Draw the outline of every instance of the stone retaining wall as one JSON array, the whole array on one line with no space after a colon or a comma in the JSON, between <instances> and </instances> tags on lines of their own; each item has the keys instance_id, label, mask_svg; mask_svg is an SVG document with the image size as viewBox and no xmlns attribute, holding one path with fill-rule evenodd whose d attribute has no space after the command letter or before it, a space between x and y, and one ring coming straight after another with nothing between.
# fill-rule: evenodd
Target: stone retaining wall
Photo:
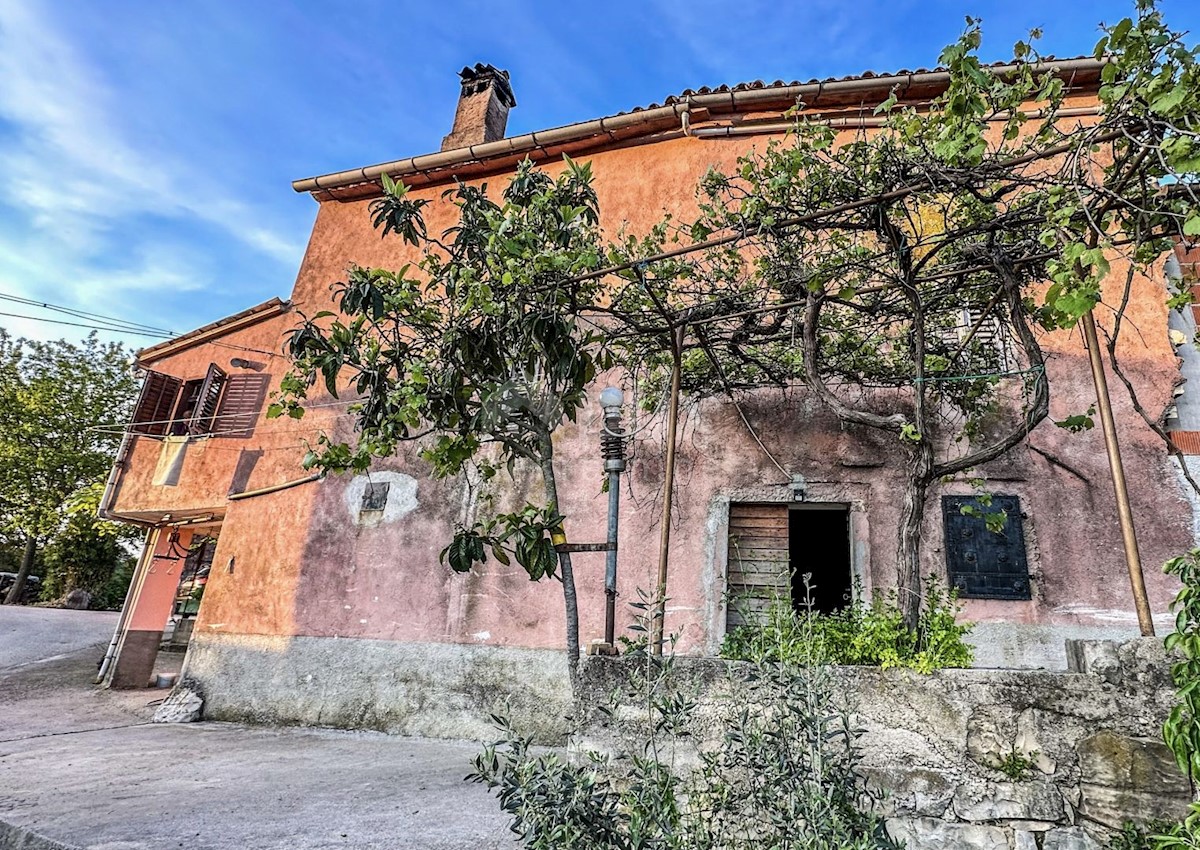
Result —
<instances>
[{"instance_id":1,"label":"stone retaining wall","mask_svg":"<svg viewBox=\"0 0 1200 850\"><path fill-rule=\"evenodd\" d=\"M1073 672L944 670L925 677L910 671L838 668L836 677L863 734L861 770L870 785L887 793L884 804L890 830L913 850L929 848L979 848L986 850L1090 850L1101 847L1109 831L1127 820L1182 815L1193 793L1161 739L1160 730L1173 698L1166 658L1158 641L1150 639L1124 643L1078 642L1070 651ZM635 712L633 705L619 706L611 716L597 709L628 681L628 660L588 658L582 668L576 747L612 753L616 749L622 718ZM737 664L716 659L678 658L675 670L694 684L699 697L692 730L700 747L720 745L720 706L729 696ZM1005 758L1022 760L1029 766L1009 776L999 768Z\"/></svg>"}]
</instances>

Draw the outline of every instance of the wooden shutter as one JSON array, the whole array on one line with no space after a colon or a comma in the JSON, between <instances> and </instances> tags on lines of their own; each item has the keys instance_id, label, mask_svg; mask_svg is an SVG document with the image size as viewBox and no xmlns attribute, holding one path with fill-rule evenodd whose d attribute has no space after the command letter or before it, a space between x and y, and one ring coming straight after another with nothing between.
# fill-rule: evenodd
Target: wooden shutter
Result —
<instances>
[{"instance_id":1,"label":"wooden shutter","mask_svg":"<svg viewBox=\"0 0 1200 850\"><path fill-rule=\"evenodd\" d=\"M158 372L148 371L136 405L130 433L161 436L165 434L169 426L171 416L182 382L178 379Z\"/></svg>"},{"instance_id":2,"label":"wooden shutter","mask_svg":"<svg viewBox=\"0 0 1200 850\"><path fill-rule=\"evenodd\" d=\"M727 592L727 630L753 619L778 600L791 605L791 580L789 562L789 507L785 504L760 504L734 503L730 505Z\"/></svg>"},{"instance_id":3,"label":"wooden shutter","mask_svg":"<svg viewBox=\"0 0 1200 850\"><path fill-rule=\"evenodd\" d=\"M214 419L218 408L223 388L227 377L226 373L215 364L210 364L199 394L193 414L188 426L188 432L193 435L201 435L211 433Z\"/></svg>"},{"instance_id":4,"label":"wooden shutter","mask_svg":"<svg viewBox=\"0 0 1200 850\"><path fill-rule=\"evenodd\" d=\"M238 374L229 376L225 383L225 391L221 398L212 430L213 435L230 436L251 436L267 393L270 378L266 375L248 375Z\"/></svg>"}]
</instances>

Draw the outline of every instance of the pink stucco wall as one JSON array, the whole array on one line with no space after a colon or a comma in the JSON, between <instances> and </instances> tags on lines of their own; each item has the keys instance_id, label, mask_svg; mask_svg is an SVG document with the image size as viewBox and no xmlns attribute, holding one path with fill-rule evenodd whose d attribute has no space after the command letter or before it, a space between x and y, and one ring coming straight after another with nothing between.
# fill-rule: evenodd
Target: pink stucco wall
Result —
<instances>
[{"instance_id":1,"label":"pink stucco wall","mask_svg":"<svg viewBox=\"0 0 1200 850\"><path fill-rule=\"evenodd\" d=\"M300 477L304 443L323 428L348 429L344 407L316 392L312 414L299 422L262 419L251 438L213 438L189 456L180 485L169 489L150 484L159 441L139 437L115 507L130 511L211 509L225 514L215 564L235 559L236 569L213 568L199 620L199 632L263 635L314 635L557 648L563 644L562 592L554 581L531 584L520 569L492 563L472 575L454 575L436 558L458 522L471 520L478 495L462 480L435 481L412 450L378 466L414 479L416 508L391 521L363 524L345 495L354 482L340 477L244 501L226 503L234 468L242 451L261 452L247 487L262 487ZM1029 603L970 602L966 612L971 618L1036 623L1086 623L1132 609L1100 431L1071 435L1044 422L1028 441L1079 473L1068 473L1023 445L988 471L995 491L1022 496L1036 597ZM672 543L668 630L681 633L685 646L713 649L721 633L728 501L787 501L786 479L757 446L730 407L714 400L688 410L682 437ZM748 401L747 414L783 467L808 479L811 500L852 504L856 556L868 587L890 586L901 489L894 447L879 435L841 426L798 391L782 402L775 396ZM589 153L606 229L642 232L668 212L685 218L696 210L692 189L709 165L730 171L738 155L767 138L712 140L676 137ZM1121 387L1113 391L1154 609L1162 611L1173 590L1157 566L1191 544L1191 518L1161 444L1133 413ZM416 257L398 238L381 240L370 224L367 200L322 203L292 296L296 309L309 313L329 307L329 287L351 263L396 267ZM652 587L656 561L662 465L662 430L644 431L623 490L620 594L625 603ZM572 541L603 540L606 500L600 489L598 410L593 406L556 436L561 497ZM1130 322L1140 330L1122 336L1122 355L1148 410L1166 406L1177 375L1159 283L1138 279ZM1080 412L1095 398L1079 335L1065 331L1047 338L1053 419ZM602 634L603 555L576 556L584 641ZM200 376L207 363L239 355L233 350L202 345L153 365L179 377ZM297 315L287 314L232 334L225 341L275 351ZM938 493L930 500L925 537L927 572L944 573ZM431 233L450 226L455 210L440 199L443 185L414 189L414 196L431 200L426 216ZM497 490L499 507L541 499L525 471L516 484ZM287 367L282 357L270 357L265 367L276 379ZM968 493L966 484L950 483L940 493ZM487 178L499 187L504 173Z\"/></svg>"}]
</instances>

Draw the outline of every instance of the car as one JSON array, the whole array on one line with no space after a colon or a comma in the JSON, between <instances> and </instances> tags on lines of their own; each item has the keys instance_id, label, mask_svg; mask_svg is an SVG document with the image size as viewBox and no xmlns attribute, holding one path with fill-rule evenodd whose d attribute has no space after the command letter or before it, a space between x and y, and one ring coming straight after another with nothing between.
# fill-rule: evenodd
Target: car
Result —
<instances>
[{"instance_id":1,"label":"car","mask_svg":"<svg viewBox=\"0 0 1200 850\"><path fill-rule=\"evenodd\" d=\"M20 601L21 604L30 604L37 601L41 590L41 580L38 576L30 575L26 580ZM5 601L10 589L16 581L18 574L13 572L0 572L0 603Z\"/></svg>"}]
</instances>

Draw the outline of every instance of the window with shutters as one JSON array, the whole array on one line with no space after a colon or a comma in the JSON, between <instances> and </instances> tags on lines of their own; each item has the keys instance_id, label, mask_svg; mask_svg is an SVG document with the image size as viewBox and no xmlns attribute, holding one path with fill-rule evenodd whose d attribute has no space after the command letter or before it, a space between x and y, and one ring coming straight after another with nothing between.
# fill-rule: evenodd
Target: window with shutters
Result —
<instances>
[{"instance_id":1,"label":"window with shutters","mask_svg":"<svg viewBox=\"0 0 1200 850\"><path fill-rule=\"evenodd\" d=\"M184 380L152 371L147 373L130 428L131 433L155 436L248 436L252 434L268 390L269 376L256 374L229 375L216 364L210 364L203 378Z\"/></svg>"},{"instance_id":2,"label":"window with shutters","mask_svg":"<svg viewBox=\"0 0 1200 850\"><path fill-rule=\"evenodd\" d=\"M849 510L847 505L836 503L734 503L730 505L727 589L727 630L752 621L774 603L789 602L797 611L811 605L813 610L827 613L843 608L852 601L853 576L851 559Z\"/></svg>"},{"instance_id":3,"label":"window with shutters","mask_svg":"<svg viewBox=\"0 0 1200 850\"><path fill-rule=\"evenodd\" d=\"M944 522L945 544L949 582L963 598L1026 600L1032 598L1024 540L1022 516L1018 497L993 495L990 506L984 506L975 497L947 496L942 497ZM1004 526L999 532L988 530L983 513L1001 511L1007 515Z\"/></svg>"}]
</instances>

